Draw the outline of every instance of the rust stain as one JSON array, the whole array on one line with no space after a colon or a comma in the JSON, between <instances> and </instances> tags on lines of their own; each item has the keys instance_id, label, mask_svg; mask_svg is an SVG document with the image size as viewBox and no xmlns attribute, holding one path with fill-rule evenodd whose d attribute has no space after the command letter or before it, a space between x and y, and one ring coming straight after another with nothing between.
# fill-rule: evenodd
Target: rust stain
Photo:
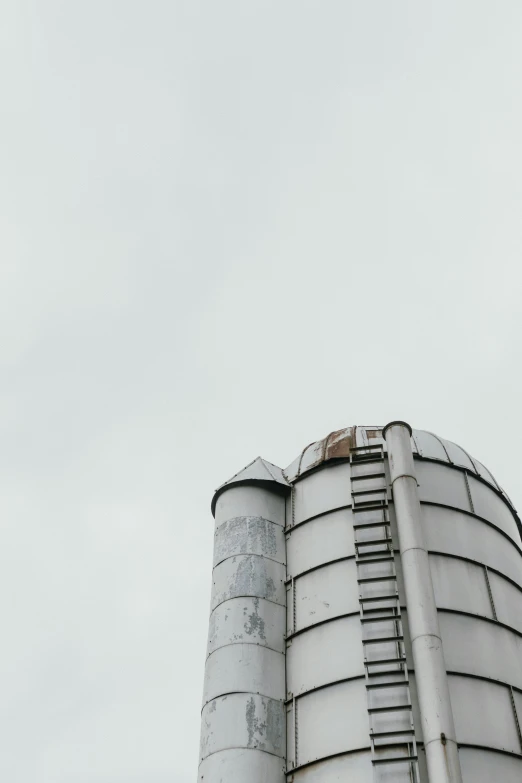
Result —
<instances>
[{"instance_id":1,"label":"rust stain","mask_svg":"<svg viewBox=\"0 0 522 783\"><path fill-rule=\"evenodd\" d=\"M345 458L349 456L350 452L354 445L354 428L350 427L331 433L328 437L328 443L325 449L325 461L337 458Z\"/></svg>"}]
</instances>

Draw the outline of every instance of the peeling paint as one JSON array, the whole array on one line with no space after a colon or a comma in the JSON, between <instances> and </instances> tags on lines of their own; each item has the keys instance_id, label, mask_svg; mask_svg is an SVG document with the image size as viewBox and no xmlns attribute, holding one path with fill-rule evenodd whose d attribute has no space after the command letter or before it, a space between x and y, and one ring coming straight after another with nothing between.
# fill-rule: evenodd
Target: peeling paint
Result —
<instances>
[{"instance_id":1,"label":"peeling paint","mask_svg":"<svg viewBox=\"0 0 522 783\"><path fill-rule=\"evenodd\" d=\"M282 703L274 700L251 696L247 703L245 711L245 715L248 738L248 747L275 752L283 749L284 731L284 709Z\"/></svg>"},{"instance_id":2,"label":"peeling paint","mask_svg":"<svg viewBox=\"0 0 522 783\"><path fill-rule=\"evenodd\" d=\"M202 721L201 754L202 759L229 745L228 729L230 716L237 711L244 711L243 732L234 741L239 741L238 750L244 742L244 748L264 750L283 756L285 749L285 708L283 702L253 694L236 694L231 697L232 703L227 707L225 697L217 699L207 706Z\"/></svg>"},{"instance_id":3,"label":"peeling paint","mask_svg":"<svg viewBox=\"0 0 522 783\"><path fill-rule=\"evenodd\" d=\"M239 554L258 554L277 559L278 551L278 536L282 536L281 527L263 517L251 516L243 516L233 518L221 524L216 533L214 553L214 563L218 563L227 558Z\"/></svg>"},{"instance_id":4,"label":"peeling paint","mask_svg":"<svg viewBox=\"0 0 522 783\"><path fill-rule=\"evenodd\" d=\"M248 622L244 626L246 634L251 635L257 633L260 639L266 641L265 628L265 622L259 613L259 598L255 598L253 602L254 604L254 612L248 616Z\"/></svg>"},{"instance_id":5,"label":"peeling paint","mask_svg":"<svg viewBox=\"0 0 522 783\"><path fill-rule=\"evenodd\" d=\"M247 703L246 708L246 722L248 734L248 747L254 747L254 736L258 728L258 720L256 716L255 703L253 696L252 696Z\"/></svg>"},{"instance_id":6,"label":"peeling paint","mask_svg":"<svg viewBox=\"0 0 522 783\"><path fill-rule=\"evenodd\" d=\"M271 574L285 567L270 561L266 561L256 556L242 555L228 560L216 567L215 572L215 584L212 603L214 607L231 598L243 596L253 596L272 600L283 605L284 599L281 588L282 580L277 585ZM219 591L218 585L220 581L226 589Z\"/></svg>"}]
</instances>

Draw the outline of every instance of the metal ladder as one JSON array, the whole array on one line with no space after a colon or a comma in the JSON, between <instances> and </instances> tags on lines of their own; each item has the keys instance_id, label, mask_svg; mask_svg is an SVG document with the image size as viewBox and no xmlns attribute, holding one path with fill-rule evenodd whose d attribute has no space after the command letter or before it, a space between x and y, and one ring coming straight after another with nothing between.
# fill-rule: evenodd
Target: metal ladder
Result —
<instances>
[{"instance_id":1,"label":"metal ladder","mask_svg":"<svg viewBox=\"0 0 522 783\"><path fill-rule=\"evenodd\" d=\"M371 756L376 781L392 780L397 783L420 783L418 759L400 605L389 515L383 446L379 444L353 448L350 455L352 508L354 515L354 536L366 687L370 730ZM394 764L392 776L389 764Z\"/></svg>"}]
</instances>

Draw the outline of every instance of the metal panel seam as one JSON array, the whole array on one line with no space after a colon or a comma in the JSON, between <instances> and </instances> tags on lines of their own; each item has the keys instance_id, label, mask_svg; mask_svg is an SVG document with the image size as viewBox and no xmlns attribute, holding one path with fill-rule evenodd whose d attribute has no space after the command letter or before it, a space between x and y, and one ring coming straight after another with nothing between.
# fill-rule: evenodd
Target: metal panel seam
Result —
<instances>
[{"instance_id":1,"label":"metal panel seam","mask_svg":"<svg viewBox=\"0 0 522 783\"><path fill-rule=\"evenodd\" d=\"M504 491L500 489L497 483L493 484L478 473L473 478L489 488L507 505L513 516L518 526L522 539L522 523L517 511L509 498ZM431 457L418 457L417 455L413 455L414 459L419 459L425 462L443 465L462 472L466 470L465 466L461 466L454 463L450 463Z\"/></svg>"},{"instance_id":2,"label":"metal panel seam","mask_svg":"<svg viewBox=\"0 0 522 783\"><path fill-rule=\"evenodd\" d=\"M501 534L505 538L513 544L520 554L522 554L522 547L508 534L489 520L475 513L462 508L460 508L439 502L432 501L420 500L421 506L426 505L443 508L451 509L451 510L466 514L486 524Z\"/></svg>"},{"instance_id":3,"label":"metal panel seam","mask_svg":"<svg viewBox=\"0 0 522 783\"><path fill-rule=\"evenodd\" d=\"M502 627L518 636L522 638L522 632L507 624L498 620L490 618L486 616L473 613L462 610L458 610L450 608L441 607L437 607L437 611L453 614L470 617Z\"/></svg>"},{"instance_id":4,"label":"metal panel seam","mask_svg":"<svg viewBox=\"0 0 522 783\"><path fill-rule=\"evenodd\" d=\"M498 619L494 599L490 583L488 571L488 567L484 564L483 568L486 584L491 606L493 617L497 622Z\"/></svg>"},{"instance_id":5,"label":"metal panel seam","mask_svg":"<svg viewBox=\"0 0 522 783\"><path fill-rule=\"evenodd\" d=\"M450 607L437 606L437 612L444 613L453 614L481 620L504 628L505 629L522 638L522 632L511 626L498 620L493 619L484 615L477 614L463 610L454 609ZM407 604L401 604L400 609L405 612L407 617L408 611ZM429 634L439 638L435 634Z\"/></svg>"},{"instance_id":6,"label":"metal panel seam","mask_svg":"<svg viewBox=\"0 0 522 783\"><path fill-rule=\"evenodd\" d=\"M452 465L454 464L450 457L448 452L442 439L435 434L431 432L426 430L427 433L431 435L439 442L443 449L445 454L446 454L448 461L449 464ZM441 459L440 462L444 462Z\"/></svg>"},{"instance_id":7,"label":"metal panel seam","mask_svg":"<svg viewBox=\"0 0 522 783\"><path fill-rule=\"evenodd\" d=\"M338 511L345 510L352 510L352 504L347 504L336 507L328 509L324 511L318 513L296 523L293 523L289 530L293 530L302 526L307 523L315 520L321 517L331 514Z\"/></svg>"},{"instance_id":8,"label":"metal panel seam","mask_svg":"<svg viewBox=\"0 0 522 783\"><path fill-rule=\"evenodd\" d=\"M305 763L292 769L287 771L287 775L293 774L297 771L299 771L316 764L320 764L331 759L332 759L359 753L371 752L371 746L364 746L354 749L352 749L324 756L318 758Z\"/></svg>"},{"instance_id":9,"label":"metal panel seam","mask_svg":"<svg viewBox=\"0 0 522 783\"><path fill-rule=\"evenodd\" d=\"M469 482L468 475L467 471L465 469L464 474L465 482L468 498L470 505L471 510L474 514L474 506Z\"/></svg>"},{"instance_id":10,"label":"metal panel seam","mask_svg":"<svg viewBox=\"0 0 522 783\"><path fill-rule=\"evenodd\" d=\"M315 571L317 571L335 564L351 560L355 560L355 555L348 555L342 557L333 559L319 564L311 567L310 568L295 574L294 578L297 579L307 575Z\"/></svg>"},{"instance_id":11,"label":"metal panel seam","mask_svg":"<svg viewBox=\"0 0 522 783\"><path fill-rule=\"evenodd\" d=\"M475 471L476 476L477 475L481 475L480 474L475 461L473 457L461 446L458 444L454 444L456 445L460 448L463 453L467 456L471 463ZM493 479L494 479L493 475L491 474Z\"/></svg>"},{"instance_id":12,"label":"metal panel seam","mask_svg":"<svg viewBox=\"0 0 522 783\"><path fill-rule=\"evenodd\" d=\"M463 677L473 679L495 684L509 688L511 688L518 693L522 694L522 688L505 681L468 672L449 669L446 672L448 676ZM408 674L412 674L415 675L415 666L408 666ZM360 679L359 676L353 679Z\"/></svg>"},{"instance_id":13,"label":"metal panel seam","mask_svg":"<svg viewBox=\"0 0 522 783\"><path fill-rule=\"evenodd\" d=\"M351 617L360 617L360 611L355 611L353 612L345 613L331 617L303 627L300 629L294 631L286 637L288 642L292 639L318 627L344 619Z\"/></svg>"},{"instance_id":14,"label":"metal panel seam","mask_svg":"<svg viewBox=\"0 0 522 783\"><path fill-rule=\"evenodd\" d=\"M258 596L254 594L240 594L231 596L216 604L212 609L211 614L220 606L228 601L233 600L237 598L259 598L260 600L264 600L275 605L280 606L284 608L286 606L286 602L282 604L262 596Z\"/></svg>"},{"instance_id":15,"label":"metal panel seam","mask_svg":"<svg viewBox=\"0 0 522 783\"><path fill-rule=\"evenodd\" d=\"M200 764L207 760L209 758L217 754L225 752L232 750L251 751L256 751L265 753L268 755L273 756L284 761L286 757L272 752L258 746L253 747L237 746L228 747L215 751L213 751L201 759Z\"/></svg>"},{"instance_id":16,"label":"metal panel seam","mask_svg":"<svg viewBox=\"0 0 522 783\"><path fill-rule=\"evenodd\" d=\"M301 453L298 466L297 477L301 476L300 475L301 467L304 455L307 450L310 446L314 445L315 442L311 442L306 446L303 449Z\"/></svg>"},{"instance_id":17,"label":"metal panel seam","mask_svg":"<svg viewBox=\"0 0 522 783\"><path fill-rule=\"evenodd\" d=\"M483 750L493 753L497 753L503 755L514 758L522 759L522 753L517 753L502 749L490 746L483 745L479 744L465 743L457 742L459 748L465 748Z\"/></svg>"},{"instance_id":18,"label":"metal panel seam","mask_svg":"<svg viewBox=\"0 0 522 783\"><path fill-rule=\"evenodd\" d=\"M464 677L472 679L476 679L482 681L492 683L509 688L511 688L515 691L522 694L522 688L504 681L482 675L461 671L451 670L447 670L448 676L455 676ZM408 669L413 673L415 673L414 669Z\"/></svg>"},{"instance_id":19,"label":"metal panel seam","mask_svg":"<svg viewBox=\"0 0 522 783\"><path fill-rule=\"evenodd\" d=\"M513 687L509 686L511 703L513 710L516 728L520 745L521 750L522 752L522 732L517 711L516 703L514 697L513 691Z\"/></svg>"},{"instance_id":20,"label":"metal panel seam","mask_svg":"<svg viewBox=\"0 0 522 783\"><path fill-rule=\"evenodd\" d=\"M272 696L267 695L263 693L255 691L243 690L237 691L231 691L218 694L212 698L206 701L202 706L201 711L201 715L205 707L209 704L214 701L222 698L237 694L256 695L269 700L279 703L284 704L286 700L282 699L277 699Z\"/></svg>"},{"instance_id":21,"label":"metal panel seam","mask_svg":"<svg viewBox=\"0 0 522 783\"><path fill-rule=\"evenodd\" d=\"M259 647L272 651L278 654L285 655L285 652L257 642L251 642L239 640L235 642L228 642L225 644L221 645L208 654L205 660L205 663L217 652L228 647L240 645Z\"/></svg>"},{"instance_id":22,"label":"metal panel seam","mask_svg":"<svg viewBox=\"0 0 522 783\"><path fill-rule=\"evenodd\" d=\"M285 701L288 703L294 698L297 700L312 693L313 693L348 682L352 682L365 679L365 674L355 675L350 677L344 678L313 687L305 691L303 691L297 694L293 694L292 697L288 697Z\"/></svg>"},{"instance_id":23,"label":"metal panel seam","mask_svg":"<svg viewBox=\"0 0 522 783\"><path fill-rule=\"evenodd\" d=\"M473 564L474 564L480 567L487 567L489 571L501 577L522 592L522 586L517 583L504 573L493 567L485 564L483 561L478 561L464 556L438 550L428 550L428 554L459 560Z\"/></svg>"},{"instance_id":24,"label":"metal panel seam","mask_svg":"<svg viewBox=\"0 0 522 783\"><path fill-rule=\"evenodd\" d=\"M278 565L285 566L287 565L285 561L282 562L266 555L253 552L239 552L228 556L224 558L218 562L213 566L213 570L223 563L233 558L245 556L248 557L259 557L266 560L277 563Z\"/></svg>"},{"instance_id":25,"label":"metal panel seam","mask_svg":"<svg viewBox=\"0 0 522 783\"><path fill-rule=\"evenodd\" d=\"M433 633L428 633L424 632L410 637L411 644L413 644L413 642L419 638L430 637L437 639L442 643L442 639L440 635ZM407 607L406 610L407 612Z\"/></svg>"}]
</instances>

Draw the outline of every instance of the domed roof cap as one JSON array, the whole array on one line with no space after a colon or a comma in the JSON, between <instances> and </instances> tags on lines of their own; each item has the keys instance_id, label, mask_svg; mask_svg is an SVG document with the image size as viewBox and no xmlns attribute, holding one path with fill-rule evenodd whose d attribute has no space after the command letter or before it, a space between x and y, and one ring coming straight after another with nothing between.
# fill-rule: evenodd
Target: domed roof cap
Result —
<instances>
[{"instance_id":1,"label":"domed roof cap","mask_svg":"<svg viewBox=\"0 0 522 783\"><path fill-rule=\"evenodd\" d=\"M351 451L355 447L381 444L386 452L386 442L383 436L383 426L353 426L330 433L327 437L306 446L298 457L283 471L288 481L292 483L311 470L315 469L328 460L348 459ZM461 447L428 431L413 429L411 437L412 450L415 457L439 461L465 469L481 478L502 494L511 506L511 501L490 472L480 461L470 455Z\"/></svg>"}]
</instances>

